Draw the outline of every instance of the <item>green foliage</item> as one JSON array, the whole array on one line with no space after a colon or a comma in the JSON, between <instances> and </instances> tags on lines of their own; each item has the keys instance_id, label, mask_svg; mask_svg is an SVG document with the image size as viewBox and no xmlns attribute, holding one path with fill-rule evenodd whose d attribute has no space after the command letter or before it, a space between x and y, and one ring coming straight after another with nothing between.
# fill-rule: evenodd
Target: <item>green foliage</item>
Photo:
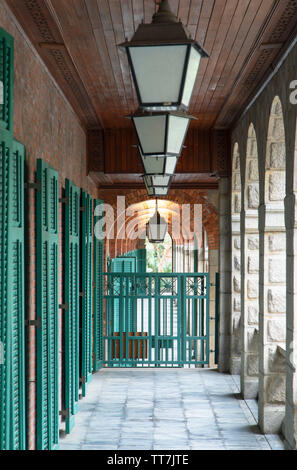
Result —
<instances>
[{"instance_id":1,"label":"green foliage","mask_svg":"<svg viewBox=\"0 0 297 470\"><path fill-rule=\"evenodd\" d=\"M151 244L147 238L146 242L147 262L147 271L150 272L172 273L172 240L168 232L165 238L164 243L160 244Z\"/></svg>"}]
</instances>

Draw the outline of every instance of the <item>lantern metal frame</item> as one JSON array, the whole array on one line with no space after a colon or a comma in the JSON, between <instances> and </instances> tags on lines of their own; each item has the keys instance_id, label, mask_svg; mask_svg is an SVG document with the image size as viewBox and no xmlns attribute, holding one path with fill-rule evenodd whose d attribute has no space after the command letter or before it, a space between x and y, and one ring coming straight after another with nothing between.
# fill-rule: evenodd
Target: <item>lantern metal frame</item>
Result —
<instances>
[{"instance_id":1,"label":"lantern metal frame","mask_svg":"<svg viewBox=\"0 0 297 470\"><path fill-rule=\"evenodd\" d=\"M146 226L146 232L148 240L153 244L159 244L164 242L166 235L168 231L168 224L165 218L160 215L158 208L158 200L156 200L156 211L155 213L150 219ZM164 237L156 238L153 237L151 231L150 232L151 222L156 216L157 220L157 224L153 224L161 226L161 222L164 221L164 226L166 226L166 231L165 229Z\"/></svg>"},{"instance_id":2,"label":"lantern metal frame","mask_svg":"<svg viewBox=\"0 0 297 470\"><path fill-rule=\"evenodd\" d=\"M146 188L148 195L148 196L153 197L153 196L160 197L167 196L170 188L170 184L165 186L155 186L151 184L147 181L146 176L152 176L150 175L144 175L143 178L144 184Z\"/></svg>"},{"instance_id":3,"label":"lantern metal frame","mask_svg":"<svg viewBox=\"0 0 297 470\"><path fill-rule=\"evenodd\" d=\"M198 42L191 38L189 31L185 27L170 10L167 0L163 0L159 5L159 11L153 16L153 20L151 24L146 24L142 23L138 28L132 39L117 46L126 50L129 64L140 107L142 108L175 109L186 109L189 107L183 105L182 101L189 62L190 58L191 48L194 47L202 58L210 56ZM187 46L181 81L179 87L179 96L177 101L172 103L156 102L143 102L142 100L137 78L129 48L132 47L153 47L171 46Z\"/></svg>"},{"instance_id":4,"label":"lantern metal frame","mask_svg":"<svg viewBox=\"0 0 297 470\"><path fill-rule=\"evenodd\" d=\"M162 171L154 174L162 175L174 175L178 163L179 157L180 156L172 155L143 155L140 147L138 147L139 152L141 159L145 175L150 175L154 173L152 173L148 172L146 168L145 161L146 159L162 161ZM176 159L176 161L173 169L171 173L167 171L166 172L168 159L174 159L172 158Z\"/></svg>"},{"instance_id":5,"label":"lantern metal frame","mask_svg":"<svg viewBox=\"0 0 297 470\"><path fill-rule=\"evenodd\" d=\"M179 157L183 149L185 140L188 132L191 120L197 120L197 118L184 112L178 111L160 111L152 113L153 112L143 112L138 110L137 112L128 116L131 120L136 133L139 147L143 156L177 156ZM164 139L164 146L161 152L144 152L144 150L140 139L134 119L141 118L157 117L160 116L166 116L166 121ZM170 117L174 117L183 118L188 120L187 126L181 143L180 144L179 151L175 153L169 152L167 150L168 145L169 129L169 121Z\"/></svg>"}]
</instances>

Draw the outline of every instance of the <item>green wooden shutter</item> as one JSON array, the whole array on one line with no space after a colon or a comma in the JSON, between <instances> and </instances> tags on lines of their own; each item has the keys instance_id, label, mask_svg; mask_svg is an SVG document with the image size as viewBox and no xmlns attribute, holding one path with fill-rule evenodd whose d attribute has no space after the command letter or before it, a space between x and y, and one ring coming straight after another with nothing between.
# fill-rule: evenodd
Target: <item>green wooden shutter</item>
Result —
<instances>
[{"instance_id":1,"label":"green wooden shutter","mask_svg":"<svg viewBox=\"0 0 297 470\"><path fill-rule=\"evenodd\" d=\"M41 159L37 161L37 179L40 184L40 189L37 193L37 202L36 207L37 211L36 224L37 247L36 254L37 276L36 286L37 292L37 318L40 322L40 326L37 330L37 444L38 450L53 450L57 448L59 441L59 414L58 351L58 316L59 312L58 293L58 264L59 242L58 219L58 206L59 202L58 195L58 173Z\"/></svg>"},{"instance_id":2,"label":"green wooden shutter","mask_svg":"<svg viewBox=\"0 0 297 470\"><path fill-rule=\"evenodd\" d=\"M66 201L64 214L65 220L65 268L64 272L65 280L65 298L64 347L65 389L64 391L66 415L66 433L69 434L73 428L75 423L75 415L78 411L79 393L79 292L80 286L79 282L80 266L80 191L73 183L66 179L65 195Z\"/></svg>"},{"instance_id":3,"label":"green wooden shutter","mask_svg":"<svg viewBox=\"0 0 297 470\"><path fill-rule=\"evenodd\" d=\"M0 29L0 127L12 132L13 122L13 72L14 50L14 41L12 37L1 28Z\"/></svg>"},{"instance_id":4,"label":"green wooden shutter","mask_svg":"<svg viewBox=\"0 0 297 470\"><path fill-rule=\"evenodd\" d=\"M25 450L26 445L25 430L25 355L24 332L24 201L24 170L25 148L20 144L13 141L11 133L0 130L0 270L0 339L1 343L0 360L0 450Z\"/></svg>"},{"instance_id":5,"label":"green wooden shutter","mask_svg":"<svg viewBox=\"0 0 297 470\"><path fill-rule=\"evenodd\" d=\"M93 297L94 301L93 306L93 369L95 373L102 368L104 364L103 337L104 320L103 317L103 284L104 262L104 240L96 237L96 232L99 236L102 228L100 225L100 221L102 217L94 215L94 225L98 225L97 230L94 230L94 286ZM103 201L99 200L95 200L95 211L98 206L103 205Z\"/></svg>"},{"instance_id":6,"label":"green wooden shutter","mask_svg":"<svg viewBox=\"0 0 297 470\"><path fill-rule=\"evenodd\" d=\"M81 373L82 395L86 397L87 385L91 380L92 376L92 289L93 267L93 248L92 250L93 230L93 201L91 196L82 190L81 199L81 278L81 294L82 298L81 309L81 351L80 355L81 359Z\"/></svg>"}]
</instances>

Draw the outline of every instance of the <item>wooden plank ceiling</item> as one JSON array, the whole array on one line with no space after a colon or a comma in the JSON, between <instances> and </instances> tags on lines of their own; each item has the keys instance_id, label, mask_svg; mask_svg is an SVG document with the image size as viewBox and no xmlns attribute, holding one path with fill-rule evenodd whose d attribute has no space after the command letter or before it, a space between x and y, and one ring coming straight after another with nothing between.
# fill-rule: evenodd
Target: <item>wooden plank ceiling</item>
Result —
<instances>
[{"instance_id":1,"label":"wooden plank ceiling","mask_svg":"<svg viewBox=\"0 0 297 470\"><path fill-rule=\"evenodd\" d=\"M5 0L14 13L75 109L86 129L100 128L105 130L130 129L131 123L124 116L136 110L138 106L125 53L117 49L117 44L131 38L141 21L150 22L156 7L154 0ZM230 129L249 101L254 92L271 70L271 66L276 62L296 35L297 17L297 2L293 0L169 0L171 8L188 28L193 36L209 52L210 58L202 60L191 104L190 112L199 118L190 125L206 132L212 129ZM212 170L217 169L212 165L208 165ZM200 169L196 167L195 172L201 173Z\"/></svg>"}]
</instances>

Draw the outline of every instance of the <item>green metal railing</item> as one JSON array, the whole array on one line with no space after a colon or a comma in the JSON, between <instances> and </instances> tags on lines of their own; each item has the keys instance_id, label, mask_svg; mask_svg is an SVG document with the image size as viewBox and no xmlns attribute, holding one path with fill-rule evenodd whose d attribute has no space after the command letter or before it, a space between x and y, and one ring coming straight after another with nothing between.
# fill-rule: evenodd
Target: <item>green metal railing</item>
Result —
<instances>
[{"instance_id":1,"label":"green metal railing","mask_svg":"<svg viewBox=\"0 0 297 470\"><path fill-rule=\"evenodd\" d=\"M203 366L209 364L209 274L190 274L112 273L105 273L104 294L105 320L106 318L104 341L105 362L106 366L129 367L166 367Z\"/></svg>"}]
</instances>

